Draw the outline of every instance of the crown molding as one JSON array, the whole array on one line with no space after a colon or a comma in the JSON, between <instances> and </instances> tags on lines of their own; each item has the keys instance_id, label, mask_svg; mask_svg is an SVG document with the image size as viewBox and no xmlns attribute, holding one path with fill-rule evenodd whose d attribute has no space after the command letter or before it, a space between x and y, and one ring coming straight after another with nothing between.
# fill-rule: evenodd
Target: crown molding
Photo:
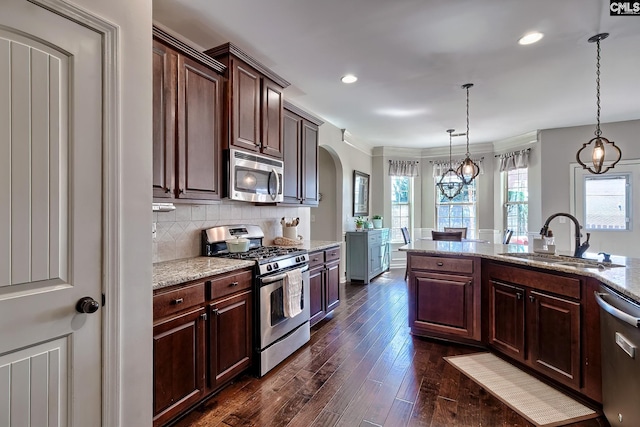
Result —
<instances>
[{"instance_id":1,"label":"crown molding","mask_svg":"<svg viewBox=\"0 0 640 427\"><path fill-rule=\"evenodd\" d=\"M154 24L152 29L153 37L159 40L173 48L195 59L214 70L220 74L225 74L226 66L213 58L200 52L187 43L179 39L162 28L161 28Z\"/></svg>"},{"instance_id":2,"label":"crown molding","mask_svg":"<svg viewBox=\"0 0 640 427\"><path fill-rule=\"evenodd\" d=\"M539 131L532 131L527 133L497 141L493 142L493 150L496 154L500 154L505 152L512 151L520 149L528 148L532 145L537 143L539 139L538 136Z\"/></svg>"},{"instance_id":3,"label":"crown molding","mask_svg":"<svg viewBox=\"0 0 640 427\"><path fill-rule=\"evenodd\" d=\"M421 158L440 158L449 156L449 146L444 146L442 147L426 148L421 150ZM493 154L493 143L480 143L478 144L474 144L470 146L470 156L474 158L480 155L486 155ZM453 145L451 149L452 156L464 156L466 153L466 144Z\"/></svg>"},{"instance_id":4,"label":"crown molding","mask_svg":"<svg viewBox=\"0 0 640 427\"><path fill-rule=\"evenodd\" d=\"M308 112L284 99L283 107L293 113L318 126L324 125L324 121Z\"/></svg>"},{"instance_id":5,"label":"crown molding","mask_svg":"<svg viewBox=\"0 0 640 427\"><path fill-rule=\"evenodd\" d=\"M229 42L207 50L203 53L217 59L222 56L231 55L241 60L256 70L264 76L268 78L283 88L290 86L290 82L289 82L271 70L267 67L232 43Z\"/></svg>"}]
</instances>

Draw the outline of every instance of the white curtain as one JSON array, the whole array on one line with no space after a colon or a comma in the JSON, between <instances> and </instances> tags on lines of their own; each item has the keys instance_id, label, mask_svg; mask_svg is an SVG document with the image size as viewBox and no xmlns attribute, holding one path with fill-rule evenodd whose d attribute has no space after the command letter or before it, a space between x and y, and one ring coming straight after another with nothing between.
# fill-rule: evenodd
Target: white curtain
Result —
<instances>
[{"instance_id":1,"label":"white curtain","mask_svg":"<svg viewBox=\"0 0 640 427\"><path fill-rule=\"evenodd\" d=\"M520 151L508 153L495 156L500 158L500 172L513 170L519 168L527 168L529 163L529 155L530 149L526 149Z\"/></svg>"},{"instance_id":2,"label":"white curtain","mask_svg":"<svg viewBox=\"0 0 640 427\"><path fill-rule=\"evenodd\" d=\"M389 176L398 176L413 177L418 176L419 165L419 161L407 160L389 160Z\"/></svg>"},{"instance_id":3,"label":"white curtain","mask_svg":"<svg viewBox=\"0 0 640 427\"><path fill-rule=\"evenodd\" d=\"M444 160L440 161L432 161L433 167L433 177L439 177L449 169L450 165L449 160ZM484 174L484 163L483 161L484 157L478 159L471 159L478 165L480 174ZM458 166L462 163L464 159L459 159L457 160L453 160L451 166L455 171Z\"/></svg>"}]
</instances>

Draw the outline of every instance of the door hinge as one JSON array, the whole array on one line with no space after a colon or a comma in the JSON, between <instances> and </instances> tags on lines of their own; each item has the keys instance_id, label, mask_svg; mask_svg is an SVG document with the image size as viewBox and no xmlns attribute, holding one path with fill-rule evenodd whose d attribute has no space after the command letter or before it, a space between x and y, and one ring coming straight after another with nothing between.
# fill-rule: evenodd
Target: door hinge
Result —
<instances>
[{"instance_id":1,"label":"door hinge","mask_svg":"<svg viewBox=\"0 0 640 427\"><path fill-rule=\"evenodd\" d=\"M101 303L103 304L100 304L104 307L106 303L106 296L103 292L102 294L102 298Z\"/></svg>"}]
</instances>

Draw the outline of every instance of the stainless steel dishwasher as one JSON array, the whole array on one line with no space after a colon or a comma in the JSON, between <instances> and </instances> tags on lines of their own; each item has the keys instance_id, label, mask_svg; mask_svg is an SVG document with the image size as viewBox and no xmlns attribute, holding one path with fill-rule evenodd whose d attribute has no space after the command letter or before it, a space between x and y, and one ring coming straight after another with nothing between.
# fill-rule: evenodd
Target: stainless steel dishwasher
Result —
<instances>
[{"instance_id":1,"label":"stainless steel dishwasher","mask_svg":"<svg viewBox=\"0 0 640 427\"><path fill-rule=\"evenodd\" d=\"M603 409L607 419L612 427L621 426L640 426L640 355L637 350L640 345L640 305L630 300L611 289L605 286L600 286L600 292L595 294L595 298L601 309L600 315L601 331Z\"/></svg>"}]
</instances>

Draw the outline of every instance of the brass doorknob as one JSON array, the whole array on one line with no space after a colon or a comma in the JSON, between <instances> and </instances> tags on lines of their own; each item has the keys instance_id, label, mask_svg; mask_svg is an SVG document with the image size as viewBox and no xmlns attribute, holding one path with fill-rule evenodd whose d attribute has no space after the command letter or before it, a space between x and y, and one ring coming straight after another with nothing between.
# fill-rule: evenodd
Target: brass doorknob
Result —
<instances>
[{"instance_id":1,"label":"brass doorknob","mask_svg":"<svg viewBox=\"0 0 640 427\"><path fill-rule=\"evenodd\" d=\"M92 298L87 296L82 298L77 302L76 307L76 312L90 314L95 313L99 309L100 305L97 301Z\"/></svg>"}]
</instances>

